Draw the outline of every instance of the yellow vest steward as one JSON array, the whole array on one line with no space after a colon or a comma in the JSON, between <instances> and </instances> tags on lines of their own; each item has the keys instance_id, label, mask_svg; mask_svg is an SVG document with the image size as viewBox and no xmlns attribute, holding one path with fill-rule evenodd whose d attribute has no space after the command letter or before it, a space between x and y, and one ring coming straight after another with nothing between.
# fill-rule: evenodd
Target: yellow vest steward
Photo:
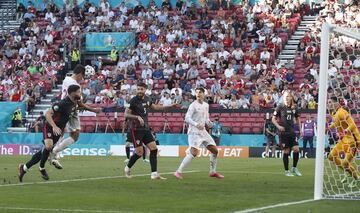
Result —
<instances>
[{"instance_id":1,"label":"yellow vest steward","mask_svg":"<svg viewBox=\"0 0 360 213\"><path fill-rule=\"evenodd\" d=\"M72 61L79 61L80 59L80 51L78 50L73 50L72 53Z\"/></svg>"},{"instance_id":2,"label":"yellow vest steward","mask_svg":"<svg viewBox=\"0 0 360 213\"><path fill-rule=\"evenodd\" d=\"M117 55L118 51L116 50L111 50L110 57L112 61L116 61L117 57Z\"/></svg>"},{"instance_id":3,"label":"yellow vest steward","mask_svg":"<svg viewBox=\"0 0 360 213\"><path fill-rule=\"evenodd\" d=\"M21 110L16 110L13 115L12 118L12 120L15 120L22 121L22 114ZM15 112L17 112L16 116L15 113Z\"/></svg>"}]
</instances>

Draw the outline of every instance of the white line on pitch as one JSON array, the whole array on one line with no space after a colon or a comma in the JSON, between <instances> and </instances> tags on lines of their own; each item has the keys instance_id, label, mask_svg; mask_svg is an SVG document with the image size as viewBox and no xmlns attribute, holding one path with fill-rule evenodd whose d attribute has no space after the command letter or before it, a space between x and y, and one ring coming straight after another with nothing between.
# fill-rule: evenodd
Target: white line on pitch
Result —
<instances>
[{"instance_id":1,"label":"white line on pitch","mask_svg":"<svg viewBox=\"0 0 360 213\"><path fill-rule=\"evenodd\" d=\"M245 213L256 212L269 209L281 207L300 204L311 202L315 200L311 199L308 199L308 200L297 201L293 202L283 203L272 205L256 208L247 209L238 211L233 212L235 213Z\"/></svg>"},{"instance_id":2,"label":"white line on pitch","mask_svg":"<svg viewBox=\"0 0 360 213\"><path fill-rule=\"evenodd\" d=\"M127 176L107 176L103 177L97 177L87 178L75 179L61 180L55 181L37 182L20 183L14 184L0 185L0 187L20 186L28 185L43 184L64 183L74 182L89 181L96 180L115 179L120 178L124 178ZM147 176L151 174L139 174L137 175L132 175L132 177L138 177ZM182 173L192 173L199 172L201 171L197 171L193 170L194 171L187 171ZM173 174L173 172L167 172L165 173L160 173L163 174Z\"/></svg>"},{"instance_id":3,"label":"white line on pitch","mask_svg":"<svg viewBox=\"0 0 360 213\"><path fill-rule=\"evenodd\" d=\"M45 212L77 212L96 213L132 213L134 212L126 211L121 211L109 210L105 211L101 210L95 210L77 209L52 209L38 208L34 208L16 207L0 207L0 209L7 210L17 210L26 211Z\"/></svg>"},{"instance_id":4,"label":"white line on pitch","mask_svg":"<svg viewBox=\"0 0 360 213\"><path fill-rule=\"evenodd\" d=\"M244 174L248 173L253 174L269 174L280 175L284 175L284 173L276 172L265 172L249 171L230 171L222 170L218 172L227 173L237 173Z\"/></svg>"}]
</instances>

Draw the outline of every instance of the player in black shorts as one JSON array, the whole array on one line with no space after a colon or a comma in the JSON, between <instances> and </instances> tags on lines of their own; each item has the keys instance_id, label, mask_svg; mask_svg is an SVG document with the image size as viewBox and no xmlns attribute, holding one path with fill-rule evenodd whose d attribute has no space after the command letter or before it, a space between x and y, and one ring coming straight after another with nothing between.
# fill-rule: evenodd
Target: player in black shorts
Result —
<instances>
[{"instance_id":1,"label":"player in black shorts","mask_svg":"<svg viewBox=\"0 0 360 213\"><path fill-rule=\"evenodd\" d=\"M277 128L279 132L280 144L283 149L283 160L285 171L285 176L301 176L301 174L297 168L297 164L299 159L299 148L294 128L294 125L300 125L300 123L298 111L293 99L293 97L290 91L285 91L283 94L283 103L278 105L274 112L272 119L272 121ZM293 152L293 167L291 173L288 168L290 150L294 151Z\"/></svg>"},{"instance_id":2,"label":"player in black shorts","mask_svg":"<svg viewBox=\"0 0 360 213\"><path fill-rule=\"evenodd\" d=\"M135 153L131 157L128 163L125 168L125 173L126 177L131 178L130 168L131 168L139 158L141 158L143 151L142 145L145 144L150 150L151 179L166 179L157 174L157 146L153 135L149 127L148 120L148 112L149 108L156 110L162 110L176 105L176 104L169 106L163 106L151 103L150 97L146 96L145 93L147 85L141 82L137 84L137 95L129 101L130 106L125 110L125 118L130 120L130 137L133 144L135 148Z\"/></svg>"},{"instance_id":3,"label":"player in black shorts","mask_svg":"<svg viewBox=\"0 0 360 213\"><path fill-rule=\"evenodd\" d=\"M43 139L44 147L32 156L31 160L24 164L20 164L18 168L19 170L18 177L20 182L22 183L23 177L28 170L29 169L40 161L40 168L39 166L41 176L44 180L48 180L49 177L45 169L45 164L47 160L52 149L57 142L61 136L64 130L69 119L77 110L78 105L77 104L81 97L80 87L77 85L71 85L68 89L68 97L53 105L51 109L46 112L46 120L44 123L44 130L43 134L44 140Z\"/></svg>"},{"instance_id":4,"label":"player in black shorts","mask_svg":"<svg viewBox=\"0 0 360 213\"><path fill-rule=\"evenodd\" d=\"M131 132L128 127L126 128L128 121L127 119L124 119L122 132L122 136L124 136L125 129L127 129L125 144L125 150L127 159L123 162L127 164L129 162L130 156L130 147L132 143L131 140ZM143 156L143 161L144 163L148 163L151 162L147 159L146 158L146 149L144 145L143 147L143 153L142 158Z\"/></svg>"}]
</instances>

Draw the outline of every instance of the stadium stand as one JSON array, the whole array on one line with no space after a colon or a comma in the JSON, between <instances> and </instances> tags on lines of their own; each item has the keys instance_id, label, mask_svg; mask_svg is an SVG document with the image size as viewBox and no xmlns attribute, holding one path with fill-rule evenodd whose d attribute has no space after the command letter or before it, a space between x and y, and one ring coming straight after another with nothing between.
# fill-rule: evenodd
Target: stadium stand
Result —
<instances>
[{"instance_id":1,"label":"stadium stand","mask_svg":"<svg viewBox=\"0 0 360 213\"><path fill-rule=\"evenodd\" d=\"M148 8L141 7L127 8L124 4L112 9L108 2L104 0L99 6L87 2L82 9L75 4L58 9L54 4L46 4L43 11L38 11L31 5L27 8L18 7L17 18L22 22L17 30L9 32L2 32L0 39L1 52L0 71L1 84L0 93L1 101L27 101L29 114L34 114L28 119L31 123L44 108L34 108L37 102L45 107L59 98L59 85L71 66L71 54L75 48L81 49L81 61L96 68L97 74L82 83L83 93L88 103L104 106L109 111L122 111L131 97L135 94L137 81L144 81L149 87L147 93L153 101L165 104L168 98L181 104L177 112L152 113L150 123L157 132L161 132L166 116L170 122L171 132L182 132L184 128L183 122L184 111L194 96L194 87L199 86L207 87L208 99L213 115L220 114L223 124L231 128L231 133L262 133L265 110L269 110L279 103L282 89L298 90L296 97L300 108L310 110L316 109L317 96L316 87L319 49L314 34L325 18L319 17L312 26L301 25L303 17L315 12L308 5L293 1L285 2L274 5L263 3L253 5L222 5L217 1L207 1L208 5L198 8L189 1L179 2L173 9L166 3L157 8L152 0ZM136 33L136 46L118 52L115 63L107 54L99 53L99 57L91 61L85 61L84 39L87 32L123 32L131 31ZM82 116L83 131L90 132L103 128L109 119L114 122L114 114L112 112L96 117ZM308 29L298 47L293 61L281 57L287 50L285 46L291 44L293 36L298 36L299 29ZM335 1L325 1L322 6L326 9L320 9L320 15L334 7L328 5ZM117 116L116 129L121 129L122 113ZM313 53L309 53L309 40L314 42ZM351 59L353 67L357 60Z\"/></svg>"}]
</instances>

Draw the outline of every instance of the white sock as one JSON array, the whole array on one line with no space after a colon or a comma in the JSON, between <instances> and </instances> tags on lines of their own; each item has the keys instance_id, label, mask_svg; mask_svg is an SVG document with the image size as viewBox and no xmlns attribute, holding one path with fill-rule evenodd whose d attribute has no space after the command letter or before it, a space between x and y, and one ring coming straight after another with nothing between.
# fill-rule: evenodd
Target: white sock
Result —
<instances>
[{"instance_id":1,"label":"white sock","mask_svg":"<svg viewBox=\"0 0 360 213\"><path fill-rule=\"evenodd\" d=\"M55 154L56 154L62 151L71 145L75 142L73 138L71 137L69 137L65 139L64 140L57 143L53 149L52 153L53 152Z\"/></svg>"},{"instance_id":2,"label":"white sock","mask_svg":"<svg viewBox=\"0 0 360 213\"><path fill-rule=\"evenodd\" d=\"M157 176L158 176L158 173L156 172L152 172L151 175L152 177Z\"/></svg>"},{"instance_id":3,"label":"white sock","mask_svg":"<svg viewBox=\"0 0 360 213\"><path fill-rule=\"evenodd\" d=\"M180 165L177 171L181 173L183 172L183 170L185 167L186 166L190 163L193 158L194 158L193 155L189 154L187 154Z\"/></svg>"},{"instance_id":4,"label":"white sock","mask_svg":"<svg viewBox=\"0 0 360 213\"><path fill-rule=\"evenodd\" d=\"M26 173L28 170L28 169L26 165L26 164L23 165L23 169Z\"/></svg>"},{"instance_id":5,"label":"white sock","mask_svg":"<svg viewBox=\"0 0 360 213\"><path fill-rule=\"evenodd\" d=\"M216 172L217 159L217 155L211 153L210 156L210 173L212 173Z\"/></svg>"}]
</instances>

